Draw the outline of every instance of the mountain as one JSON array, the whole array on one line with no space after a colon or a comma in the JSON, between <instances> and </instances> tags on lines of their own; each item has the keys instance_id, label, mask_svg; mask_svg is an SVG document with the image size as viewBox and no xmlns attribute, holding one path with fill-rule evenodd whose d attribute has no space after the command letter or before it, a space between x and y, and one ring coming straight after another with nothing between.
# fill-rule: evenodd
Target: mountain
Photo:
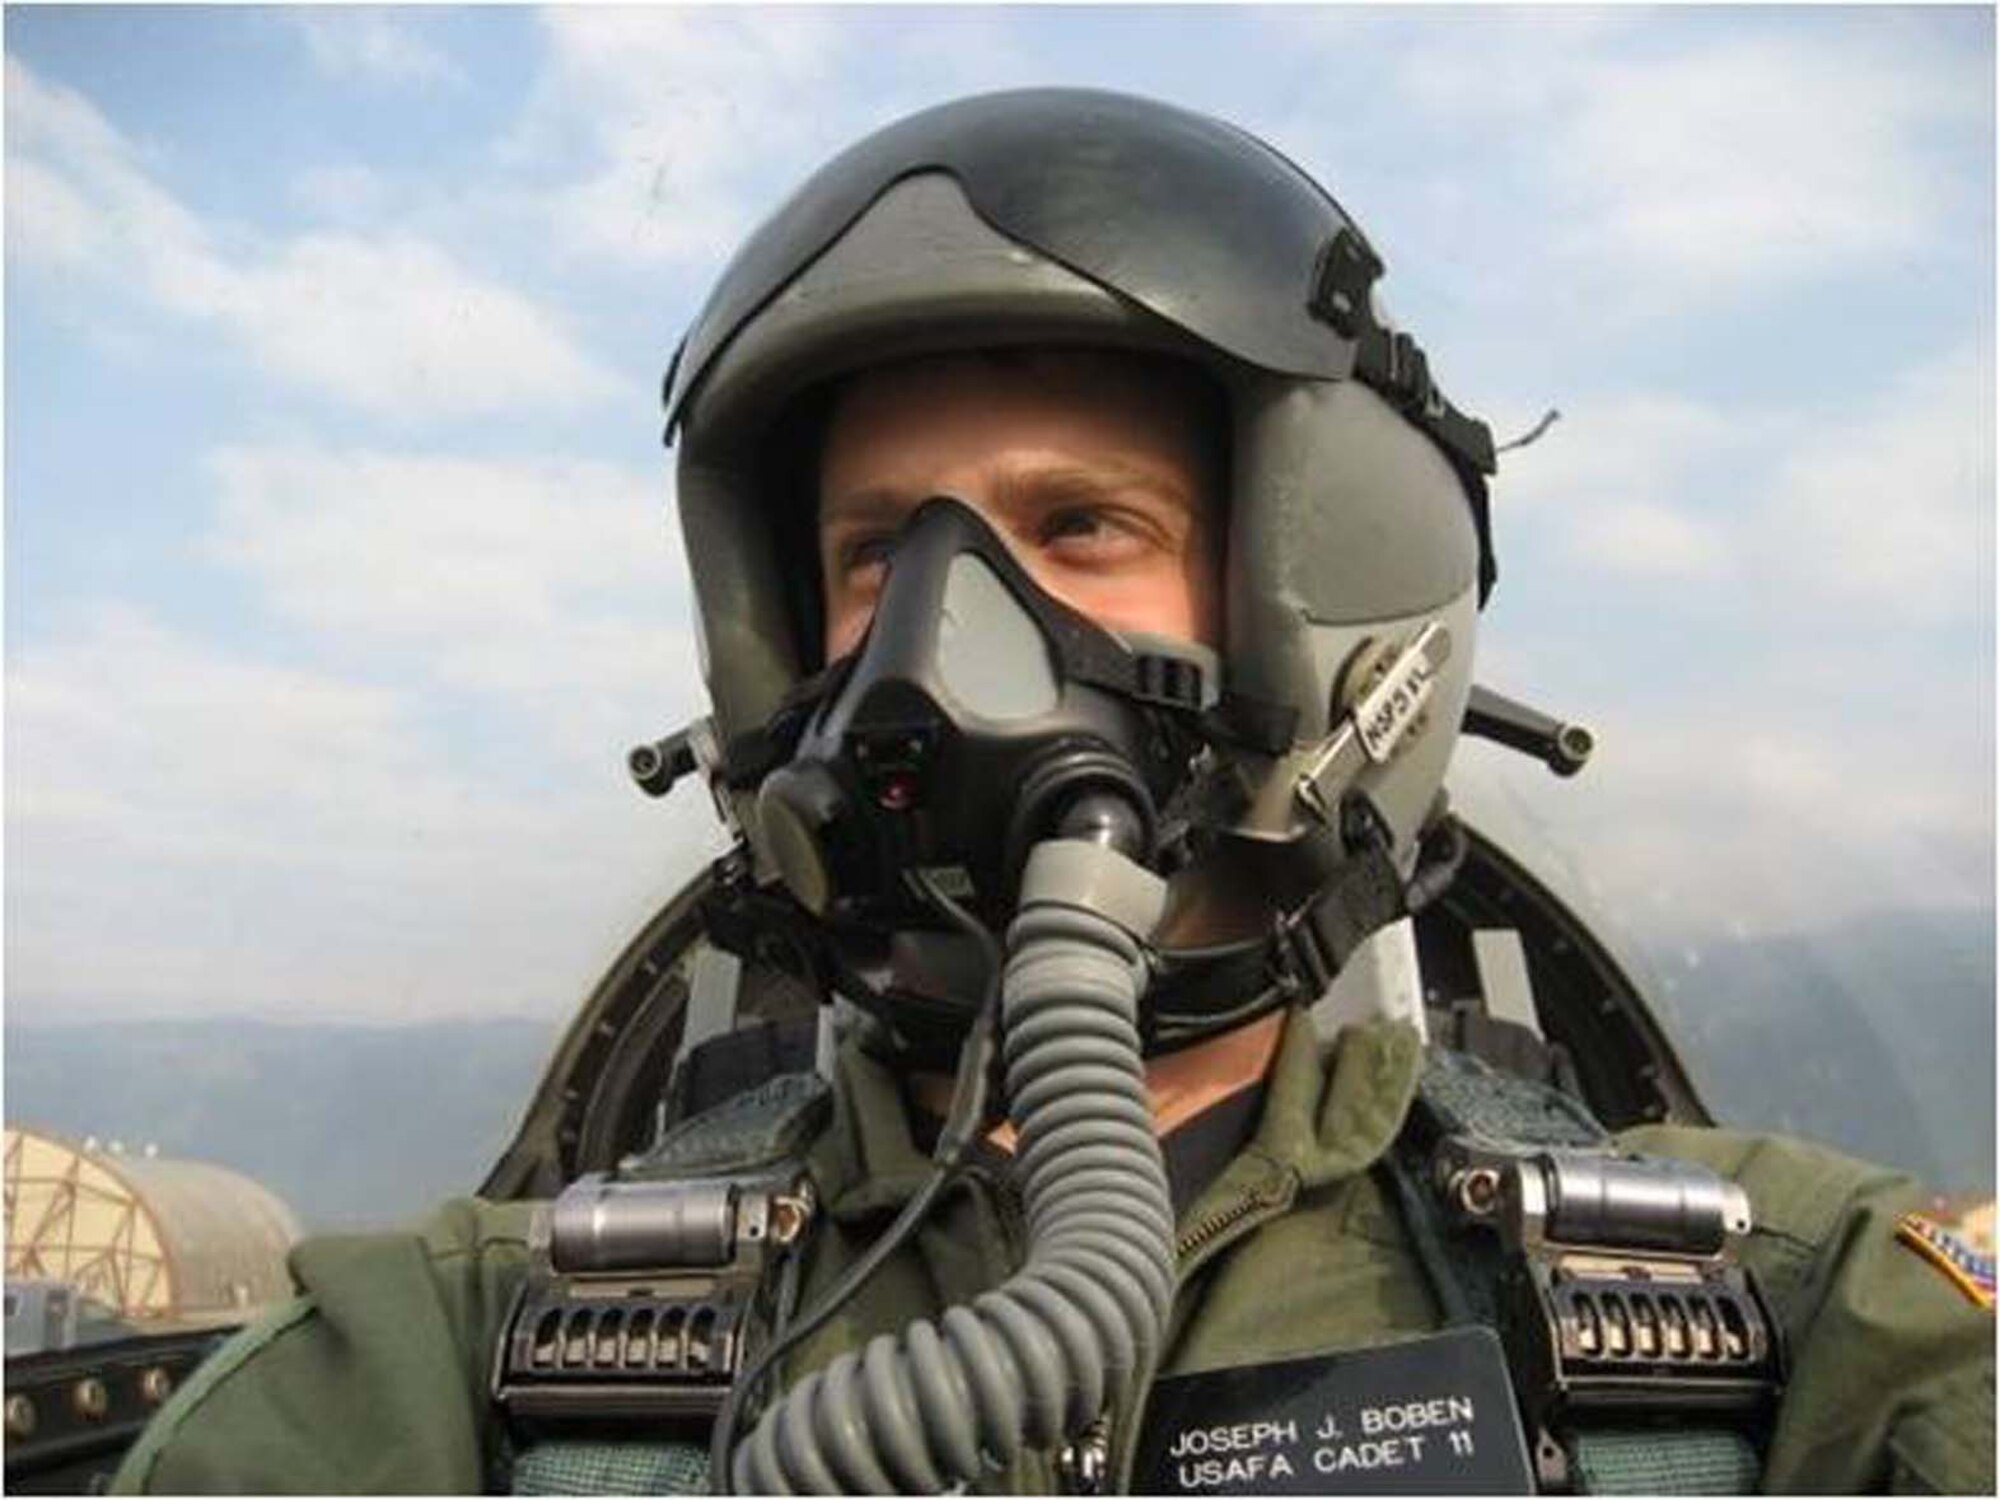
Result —
<instances>
[{"instance_id":1,"label":"mountain","mask_svg":"<svg viewBox=\"0 0 2000 1500\"><path fill-rule=\"evenodd\" d=\"M357 1228L406 1221L442 1198L474 1189L505 1146L560 1035L562 1022L487 1020L381 1027L209 1020L6 1026L6 1121L140 1150L150 1142L164 1155L203 1159L244 1172L281 1195L312 1230Z\"/></svg>"},{"instance_id":2,"label":"mountain","mask_svg":"<svg viewBox=\"0 0 2000 1500\"><path fill-rule=\"evenodd\" d=\"M1664 1017L1712 1111L1724 1122L1812 1138L1869 1159L1906 1168L1942 1190L1992 1196L1995 1173L1995 976L1993 912L1883 912L1801 935L1715 940L1686 948L1683 961L1666 967L1673 988L1662 995Z\"/></svg>"},{"instance_id":3,"label":"mountain","mask_svg":"<svg viewBox=\"0 0 2000 1500\"><path fill-rule=\"evenodd\" d=\"M6 1121L217 1162L249 1174L284 1196L311 1229L352 1228L408 1220L442 1198L474 1189L507 1143L564 1023L496 1020L384 1027L206 1020L6 1026ZM1727 1124L1800 1135L1918 1173L1940 1189L1991 1196L1994 1183L1994 917L1990 913L1885 913L1806 935L1682 944L1661 971L1660 1011L1711 1108Z\"/></svg>"}]
</instances>

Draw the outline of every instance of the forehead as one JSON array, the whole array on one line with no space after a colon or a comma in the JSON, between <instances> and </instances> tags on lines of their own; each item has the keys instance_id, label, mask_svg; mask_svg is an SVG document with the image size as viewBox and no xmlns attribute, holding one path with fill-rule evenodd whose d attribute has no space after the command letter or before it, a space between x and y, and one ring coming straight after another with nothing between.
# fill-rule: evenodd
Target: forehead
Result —
<instances>
[{"instance_id":1,"label":"forehead","mask_svg":"<svg viewBox=\"0 0 2000 1500\"><path fill-rule=\"evenodd\" d=\"M832 491L853 478L876 478L881 470L934 468L978 461L1020 448L1056 453L1070 462L1141 460L1202 475L1220 438L1217 404L1199 371L1170 360L1103 351L1038 350L961 353L906 360L848 378L834 393L822 459L822 490Z\"/></svg>"}]
</instances>

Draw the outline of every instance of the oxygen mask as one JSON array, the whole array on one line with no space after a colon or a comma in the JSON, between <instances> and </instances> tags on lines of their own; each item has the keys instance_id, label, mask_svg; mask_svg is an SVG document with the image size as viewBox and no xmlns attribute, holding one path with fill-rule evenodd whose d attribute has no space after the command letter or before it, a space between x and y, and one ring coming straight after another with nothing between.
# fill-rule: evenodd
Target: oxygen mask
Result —
<instances>
[{"instance_id":1,"label":"oxygen mask","mask_svg":"<svg viewBox=\"0 0 2000 1500\"><path fill-rule=\"evenodd\" d=\"M1028 853L1038 842L1057 837L1100 843L1151 869L1162 861L1163 810L1186 782L1201 745L1197 717L1216 695L1215 654L1195 643L1115 634L1044 592L975 509L941 495L918 506L897 536L873 619L859 647L830 668L788 758L763 780L756 806L769 853L785 886L803 906L833 927L887 932L930 924L930 908L912 888L911 877L921 876L995 925L1012 912Z\"/></svg>"}]
</instances>

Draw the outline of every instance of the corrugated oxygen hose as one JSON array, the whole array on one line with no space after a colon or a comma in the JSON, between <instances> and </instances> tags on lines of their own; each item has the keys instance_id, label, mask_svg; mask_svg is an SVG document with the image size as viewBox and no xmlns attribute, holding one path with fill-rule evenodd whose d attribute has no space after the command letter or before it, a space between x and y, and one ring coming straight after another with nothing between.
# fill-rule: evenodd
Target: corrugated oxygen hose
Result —
<instances>
[{"instance_id":1,"label":"corrugated oxygen hose","mask_svg":"<svg viewBox=\"0 0 2000 1500\"><path fill-rule=\"evenodd\" d=\"M1136 1011L1148 974L1136 932L1148 932L1158 916L1159 882L1105 848L1063 840L1037 847L1024 877L1019 914L1009 929L1001 998L1009 1114L1017 1129L1028 1238L1025 1267L1003 1285L930 1321L919 1320L806 1377L768 1410L733 1458L732 1481L738 1493L939 1492L1010 1462L1021 1448L1050 1449L1079 1433L1153 1361L1175 1286L1173 1212L1145 1090ZM1123 923L1091 908L1123 908Z\"/></svg>"}]
</instances>

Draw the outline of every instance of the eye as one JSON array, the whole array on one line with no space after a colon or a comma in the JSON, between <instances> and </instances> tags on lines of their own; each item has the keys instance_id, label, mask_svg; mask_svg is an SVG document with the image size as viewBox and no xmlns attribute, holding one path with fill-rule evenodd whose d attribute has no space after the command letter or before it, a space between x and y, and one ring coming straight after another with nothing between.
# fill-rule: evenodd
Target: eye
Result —
<instances>
[{"instance_id":1,"label":"eye","mask_svg":"<svg viewBox=\"0 0 2000 1500\"><path fill-rule=\"evenodd\" d=\"M1104 516L1094 509L1075 507L1056 512L1043 523L1043 536L1045 541L1063 537L1093 535L1106 524Z\"/></svg>"},{"instance_id":2,"label":"eye","mask_svg":"<svg viewBox=\"0 0 2000 1500\"><path fill-rule=\"evenodd\" d=\"M1042 548L1059 561L1076 567L1095 568L1114 566L1136 559L1148 549L1148 537L1136 523L1113 509L1098 506L1057 509L1044 519L1037 537Z\"/></svg>"}]
</instances>

